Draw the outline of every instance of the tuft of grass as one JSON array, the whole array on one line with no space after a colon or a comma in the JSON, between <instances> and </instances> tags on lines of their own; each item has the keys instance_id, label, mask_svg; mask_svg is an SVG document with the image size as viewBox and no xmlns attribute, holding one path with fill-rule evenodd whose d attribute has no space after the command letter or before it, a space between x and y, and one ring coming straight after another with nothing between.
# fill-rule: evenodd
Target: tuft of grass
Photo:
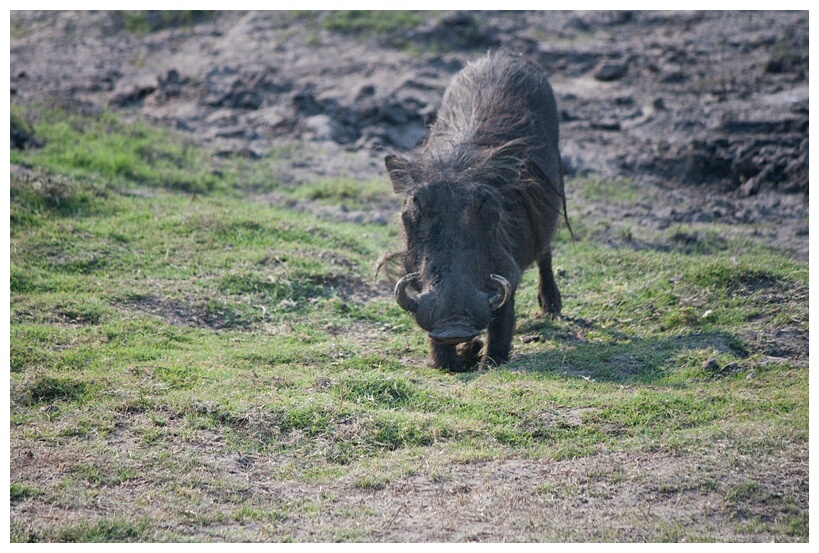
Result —
<instances>
[{"instance_id":1,"label":"tuft of grass","mask_svg":"<svg viewBox=\"0 0 819 553\"><path fill-rule=\"evenodd\" d=\"M320 180L314 183L300 186L293 191L292 196L299 199L319 200L324 203L335 204L341 204L349 206L362 207L387 203L393 200L393 193L388 183L381 180L361 181L345 178L340 178L329 180Z\"/></svg>"},{"instance_id":2,"label":"tuft of grass","mask_svg":"<svg viewBox=\"0 0 819 553\"><path fill-rule=\"evenodd\" d=\"M43 493L37 486L15 482L11 482L9 490L10 496L10 501L13 503L21 501L28 498L38 497Z\"/></svg>"},{"instance_id":3,"label":"tuft of grass","mask_svg":"<svg viewBox=\"0 0 819 553\"><path fill-rule=\"evenodd\" d=\"M336 10L328 13L322 20L322 26L328 30L348 34L374 36L380 40L394 47L401 47L406 46L407 42L402 36L407 30L419 26L424 20L424 14L416 11L391 10L387 11L371 10Z\"/></svg>"},{"instance_id":4,"label":"tuft of grass","mask_svg":"<svg viewBox=\"0 0 819 553\"><path fill-rule=\"evenodd\" d=\"M69 378L49 376L39 376L31 385L26 388L22 399L22 403L31 405L36 404L46 404L58 401L81 402L88 398L94 387L87 383Z\"/></svg>"},{"instance_id":5,"label":"tuft of grass","mask_svg":"<svg viewBox=\"0 0 819 553\"><path fill-rule=\"evenodd\" d=\"M629 178L623 179L608 179L600 177L590 177L588 178L576 178L571 181L572 188L577 191L582 198L597 201L615 202L625 204L632 203L642 197L643 190L640 184Z\"/></svg>"},{"instance_id":6,"label":"tuft of grass","mask_svg":"<svg viewBox=\"0 0 819 553\"><path fill-rule=\"evenodd\" d=\"M277 510L267 511L256 508L250 505L244 505L239 508L233 516L234 520L242 522L251 521L272 522L281 521L285 519L287 515Z\"/></svg>"},{"instance_id":7,"label":"tuft of grass","mask_svg":"<svg viewBox=\"0 0 819 553\"><path fill-rule=\"evenodd\" d=\"M127 542L140 542L149 539L151 523L147 521L134 522L121 518L99 520L95 523L83 522L60 529L57 535L57 541L73 543Z\"/></svg>"},{"instance_id":8,"label":"tuft of grass","mask_svg":"<svg viewBox=\"0 0 819 553\"><path fill-rule=\"evenodd\" d=\"M111 12L110 17L114 25L136 34L145 34L171 28L191 28L197 24L215 19L218 14L211 10L123 10Z\"/></svg>"},{"instance_id":9,"label":"tuft of grass","mask_svg":"<svg viewBox=\"0 0 819 553\"><path fill-rule=\"evenodd\" d=\"M367 475L362 477L355 482L355 487L367 491L377 491L385 489L390 480L384 476L376 475L377 476Z\"/></svg>"},{"instance_id":10,"label":"tuft of grass","mask_svg":"<svg viewBox=\"0 0 819 553\"><path fill-rule=\"evenodd\" d=\"M382 405L388 408L396 408L418 400L419 395L423 393L421 389L400 377L386 377L371 373L361 376L354 376L339 384L338 389L339 396L344 400L360 403L365 402Z\"/></svg>"}]
</instances>

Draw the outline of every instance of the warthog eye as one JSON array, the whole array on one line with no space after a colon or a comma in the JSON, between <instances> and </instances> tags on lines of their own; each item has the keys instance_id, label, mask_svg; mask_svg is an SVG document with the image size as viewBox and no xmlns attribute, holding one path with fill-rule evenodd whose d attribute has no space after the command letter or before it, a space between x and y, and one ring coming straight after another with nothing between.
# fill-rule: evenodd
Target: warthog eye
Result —
<instances>
[{"instance_id":1,"label":"warthog eye","mask_svg":"<svg viewBox=\"0 0 819 553\"><path fill-rule=\"evenodd\" d=\"M481 190L477 196L475 203L477 216L482 223L486 225L495 223L499 219L500 207L498 201L490 191L486 190Z\"/></svg>"},{"instance_id":2,"label":"warthog eye","mask_svg":"<svg viewBox=\"0 0 819 553\"><path fill-rule=\"evenodd\" d=\"M402 214L402 218L406 224L407 223L417 219L421 213L421 204L417 197L413 195L409 197L406 204Z\"/></svg>"}]
</instances>

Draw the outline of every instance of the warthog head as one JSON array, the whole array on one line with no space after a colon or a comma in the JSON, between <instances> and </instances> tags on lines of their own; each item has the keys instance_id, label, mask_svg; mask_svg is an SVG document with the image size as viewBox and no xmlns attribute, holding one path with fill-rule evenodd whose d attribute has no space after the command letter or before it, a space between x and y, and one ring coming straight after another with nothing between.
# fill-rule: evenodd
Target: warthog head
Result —
<instances>
[{"instance_id":1,"label":"warthog head","mask_svg":"<svg viewBox=\"0 0 819 553\"><path fill-rule=\"evenodd\" d=\"M406 242L405 275L395 285L395 298L400 306L413 314L419 326L428 332L430 339L443 344L455 344L469 341L487 328L495 313L512 298L520 276L520 271L509 253L503 222L503 200L496 188L482 183L454 184L451 180L416 182L410 175L409 162L396 156L388 156L387 166L396 191L407 195L401 215Z\"/></svg>"}]
</instances>

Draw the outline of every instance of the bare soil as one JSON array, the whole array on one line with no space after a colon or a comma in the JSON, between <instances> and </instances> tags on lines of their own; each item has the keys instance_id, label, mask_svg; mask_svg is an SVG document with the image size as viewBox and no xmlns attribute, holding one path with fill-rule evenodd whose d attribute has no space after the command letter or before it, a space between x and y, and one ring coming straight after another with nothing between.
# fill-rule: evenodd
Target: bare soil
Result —
<instances>
[{"instance_id":1,"label":"bare soil","mask_svg":"<svg viewBox=\"0 0 819 553\"><path fill-rule=\"evenodd\" d=\"M385 178L382 159L386 153L409 151L422 140L451 76L489 48L506 48L529 56L547 71L555 89L561 116L561 148L569 181L570 215L608 222L662 230L670 225L720 223L758 230L772 245L804 260L808 255L808 12L460 12L435 15L419 27L374 35L329 31L321 25L327 13L226 12L195 25L138 34L123 29L122 18L107 12L12 12L11 100L26 104L55 102L71 109L94 113L107 109L123 115L137 116L187 132L194 141L213 147L218 155L260 156L276 148L281 162L271 178L284 183L312 182L325 177ZM613 188L628 178L650 187L649 199L624 207L607 201L575 210L571 177L604 176ZM398 202L377 213L350 212L302 202L294 207L341 219L386 222ZM399 39L404 48L389 47Z\"/></svg>"},{"instance_id":2,"label":"bare soil","mask_svg":"<svg viewBox=\"0 0 819 553\"><path fill-rule=\"evenodd\" d=\"M277 477L280 466L288 461L275 456L255 458L227 452L221 437L214 433L211 441L188 442L181 436L170 449L144 446L133 432L146 414L132 416L133 428L120 428L101 448L69 448L11 442L11 466L16 478L46 486L76 472L79 467L104 467L114 452L129 459L136 477L106 484L104 470L84 493L68 495L45 512L32 501L14 501L11 520L28 521L32 536L52 525L95 524L103 512L109 518L162 521L153 530L160 535L169 531L187 540L271 541L466 542L582 541L613 542L704 541L740 542L782 540L782 533L764 529L784 524L793 512L807 512L808 485L808 448L789 445L762 456L738 450L732 437L705 455L697 451L621 452L601 451L585 458L556 461L513 459L452 464L431 454L422 472L386 482L365 473L355 473L323 485ZM165 481L154 481L148 486L140 477L142 464L150 464L163 455L185 462L185 471L164 473ZM238 505L264 505L267 515L255 520L235 519ZM154 501L145 491L154 486L174 488L173 500ZM212 522L200 524L197 513ZM155 479L164 474L151 467Z\"/></svg>"},{"instance_id":3,"label":"bare soil","mask_svg":"<svg viewBox=\"0 0 819 553\"><path fill-rule=\"evenodd\" d=\"M11 12L11 101L34 106L51 103L90 114L110 110L124 117L139 117L180 130L224 156L260 156L288 144L273 179L290 184L340 176L365 180L385 178L382 160L386 152L407 152L422 139L448 82L461 67L490 48L505 47L532 57L549 73L561 112L561 138L571 215L595 222L603 239L621 240L623 227L640 229L645 237L674 225L724 224L725 233L752 234L800 260L808 259L808 12L537 12L444 14L402 34L404 48L390 47L390 36L369 36L325 30L320 24L326 14L299 15L276 12L225 12L195 25L139 34L124 30L121 19L107 12ZM229 498L264 496L290 514L275 522L227 522L225 528L184 525L168 529L190 539L259 539L406 541L553 541L764 540L768 534L747 526L749 520L773 524L785 516L789 500L807 510L807 452L790 446L759 459L719 446L704 456L695 451L600 453L582 459L553 462L514 460L437 465L432 455L429 472L369 487L345 479L325 488L273 478L275 459L250 460L226 455L224 447L181 443L173 454L200 459L202 477L219 466L236 482ZM58 479L74 461L94 463L95 451L57 451L43 444L31 448L11 442L11 473L26 481ZM111 488L105 513L178 519L182 505L156 505L141 495L139 478ZM101 512L90 489L88 497L70 499L47 512L27 513L27 500L12 505L12 520L90 521ZM612 183L634 182L639 198L631 203L584 200L572 187L573 180L598 177ZM146 298L138 308L179 324L198 324L204 313ZM332 218L386 222L398 202L375 215L301 202L290 206ZM208 487L197 500L217 506L227 491ZM773 481L792 492L785 500L758 484ZM128 432L108 446L127 452ZM287 199L274 195L260 200L284 204ZM660 237L647 246L662 247L669 238ZM338 536L338 528L351 525L348 535ZM755 490L753 494L731 494L734 489ZM799 336L799 347L807 347L807 336Z\"/></svg>"}]
</instances>

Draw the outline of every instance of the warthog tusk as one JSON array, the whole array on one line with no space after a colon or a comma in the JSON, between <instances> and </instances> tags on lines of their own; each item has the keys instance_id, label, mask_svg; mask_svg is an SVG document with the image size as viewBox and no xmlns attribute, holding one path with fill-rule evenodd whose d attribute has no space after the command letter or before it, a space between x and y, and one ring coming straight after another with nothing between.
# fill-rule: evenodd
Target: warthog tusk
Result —
<instances>
[{"instance_id":1,"label":"warthog tusk","mask_svg":"<svg viewBox=\"0 0 819 553\"><path fill-rule=\"evenodd\" d=\"M418 273L409 273L397 282L394 291L395 298L400 307L407 311L414 313L417 309L418 304L417 300L409 297L406 292L407 285L417 280Z\"/></svg>"},{"instance_id":2,"label":"warthog tusk","mask_svg":"<svg viewBox=\"0 0 819 553\"><path fill-rule=\"evenodd\" d=\"M501 276L496 274L491 274L489 278L498 285L499 291L496 295L492 296L489 301L491 310L494 311L506 304L511 295L511 286L508 281L508 280Z\"/></svg>"}]
</instances>

